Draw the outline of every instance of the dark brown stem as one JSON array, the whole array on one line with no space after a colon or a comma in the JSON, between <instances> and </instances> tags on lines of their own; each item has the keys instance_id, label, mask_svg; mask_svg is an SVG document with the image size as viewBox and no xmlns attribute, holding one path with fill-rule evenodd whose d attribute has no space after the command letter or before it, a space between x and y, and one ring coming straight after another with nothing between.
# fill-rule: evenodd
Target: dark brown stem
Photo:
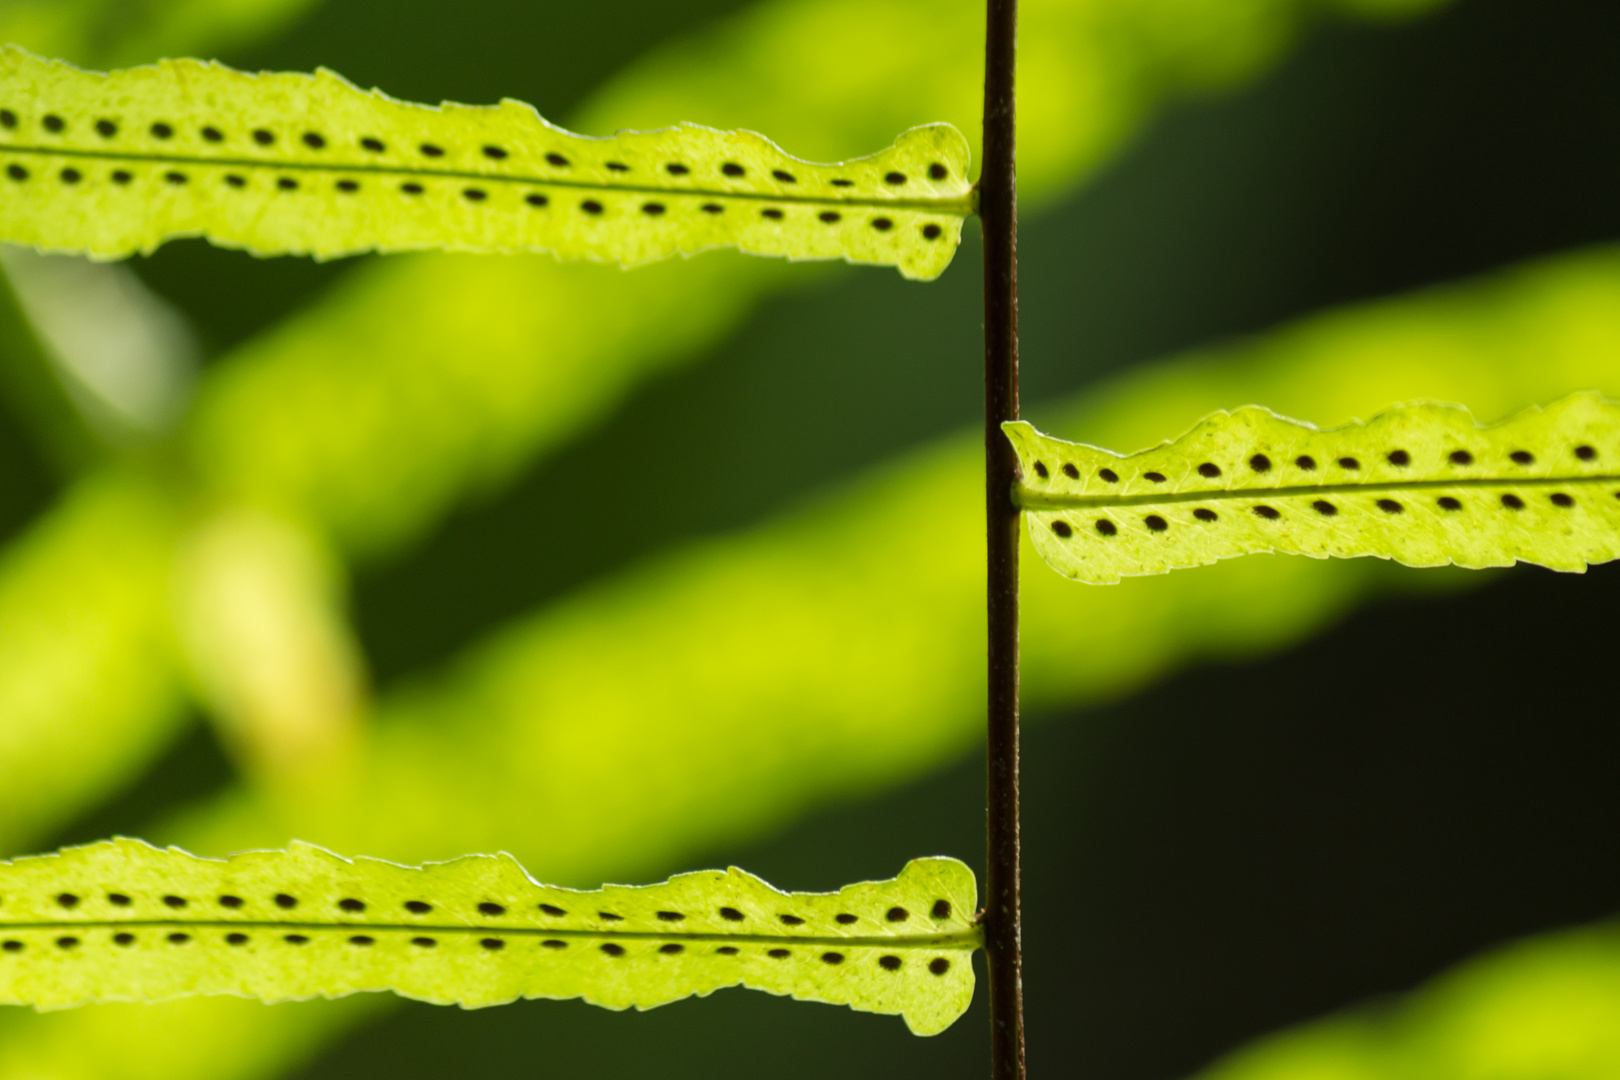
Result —
<instances>
[{"instance_id":1,"label":"dark brown stem","mask_svg":"<svg viewBox=\"0 0 1620 1080\"><path fill-rule=\"evenodd\" d=\"M1025 1074L1021 975L1019 833L1019 605L1018 588L1019 514L1011 499L1018 463L1000 424L1018 417L1015 122L1016 0L988 0L983 158L980 186L980 210L984 247L984 287L987 534L988 679L988 871L985 922L992 1034L992 1080L1022 1080Z\"/></svg>"}]
</instances>

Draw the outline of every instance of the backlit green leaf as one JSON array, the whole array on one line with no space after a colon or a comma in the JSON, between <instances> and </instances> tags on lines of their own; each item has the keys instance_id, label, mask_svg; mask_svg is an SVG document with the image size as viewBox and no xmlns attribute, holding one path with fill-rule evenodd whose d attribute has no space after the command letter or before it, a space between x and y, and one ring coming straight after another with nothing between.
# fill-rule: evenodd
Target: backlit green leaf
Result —
<instances>
[{"instance_id":1,"label":"backlit green leaf","mask_svg":"<svg viewBox=\"0 0 1620 1080\"><path fill-rule=\"evenodd\" d=\"M933 279L948 265L972 205L967 142L948 124L913 128L882 154L834 165L801 162L753 132L721 132L693 125L599 139L573 134L546 122L528 105L509 100L493 107L411 105L359 90L332 72L250 75L185 59L102 76L11 47L0 53L1 239L110 258L153 249L169 238L194 235L261 254L343 255L372 250L550 251L563 258L636 264L720 246L757 254L895 265L908 277Z\"/></svg>"},{"instance_id":2,"label":"backlit green leaf","mask_svg":"<svg viewBox=\"0 0 1620 1080\"><path fill-rule=\"evenodd\" d=\"M738 869L682 874L660 885L582 891L537 885L510 856L471 856L417 869L373 859L346 860L309 844L212 860L121 838L0 865L0 1002L50 1008L104 1001L150 1002L198 994L232 994L273 1002L385 989L432 1003L480 1007L526 998L580 998L609 1008L650 1007L735 985L903 1017L919 1035L941 1032L966 1010L973 993L972 953L979 945L974 876L962 862L947 858L913 859L894 880L851 885L836 893L783 893Z\"/></svg>"},{"instance_id":3,"label":"backlit green leaf","mask_svg":"<svg viewBox=\"0 0 1620 1080\"><path fill-rule=\"evenodd\" d=\"M1519 560L1573 572L1620 556L1620 407L1596 394L1576 394L1544 410L1533 409L1497 427L1482 427L1461 407L1437 404L1396 407L1366 422L1325 431L1254 406L1213 415L1175 442L1129 456L1044 436L1024 421L1003 425L1019 455L1023 478L1015 489L1038 551L1059 573L1084 582L1111 583L1126 575L1160 573L1259 552L1348 557L1375 555L1413 566L1505 567Z\"/></svg>"}]
</instances>

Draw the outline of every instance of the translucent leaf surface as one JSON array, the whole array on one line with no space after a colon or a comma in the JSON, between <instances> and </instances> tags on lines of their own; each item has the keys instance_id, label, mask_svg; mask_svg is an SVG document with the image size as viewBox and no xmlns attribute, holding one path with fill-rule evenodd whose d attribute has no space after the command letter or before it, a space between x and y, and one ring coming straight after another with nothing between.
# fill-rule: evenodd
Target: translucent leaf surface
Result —
<instances>
[{"instance_id":1,"label":"translucent leaf surface","mask_svg":"<svg viewBox=\"0 0 1620 1080\"><path fill-rule=\"evenodd\" d=\"M260 254L310 254L327 257L372 250L550 251L560 257L634 264L717 247L737 247L749 253L899 266L907 277L933 279L949 264L971 205L967 141L948 124L914 128L881 154L835 165L817 165L790 157L763 136L691 126L594 139L547 124L530 106L510 100L493 107L411 105L357 89L333 73L250 75L187 59L102 76L10 47L0 53L0 163L8 193L0 205L0 239L108 258L152 250L168 238L195 235Z\"/></svg>"},{"instance_id":2,"label":"translucent leaf surface","mask_svg":"<svg viewBox=\"0 0 1620 1080\"><path fill-rule=\"evenodd\" d=\"M612 1008L645 1008L735 985L902 1016L919 1035L941 1032L966 1010L973 993L972 953L979 945L974 874L957 859L914 859L894 880L853 885L833 894L783 893L738 869L682 874L661 885L580 891L536 885L510 856L472 856L415 869L373 859L347 860L311 845L211 860L123 838L0 866L0 1001L49 1008L111 1000L153 1002L181 996L227 993L273 1002L384 989L434 1003L481 1007L526 998L575 998Z\"/></svg>"},{"instance_id":3,"label":"translucent leaf surface","mask_svg":"<svg viewBox=\"0 0 1620 1080\"><path fill-rule=\"evenodd\" d=\"M1038 552L1059 572L1080 581L1111 584L1126 575L1158 573L1261 552L1347 557L1378 555L1411 566L1507 566L1521 560L1571 572L1620 556L1620 407L1596 394L1579 394L1493 427L1482 427L1461 407L1428 403L1394 408L1365 423L1324 431L1256 406L1215 414L1173 443L1128 456L1043 435L1025 421L1003 425L1019 456L1022 478L1016 490Z\"/></svg>"}]
</instances>

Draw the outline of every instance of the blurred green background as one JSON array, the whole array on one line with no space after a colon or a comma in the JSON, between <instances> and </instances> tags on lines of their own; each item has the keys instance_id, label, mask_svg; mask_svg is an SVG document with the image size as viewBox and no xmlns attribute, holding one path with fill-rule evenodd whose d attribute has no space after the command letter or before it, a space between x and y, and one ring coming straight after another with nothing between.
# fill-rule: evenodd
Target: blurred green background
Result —
<instances>
[{"instance_id":1,"label":"blurred green background","mask_svg":"<svg viewBox=\"0 0 1620 1080\"><path fill-rule=\"evenodd\" d=\"M410 861L509 849L543 880L587 887L731 861L788 888L834 888L936 852L982 861L978 251L971 229L955 266L930 286L886 272L709 255L632 272L519 257L260 260L186 241L114 269L5 251L0 363L0 856L128 833L212 855L292 839ZM1620 875L1612 662L1620 574L1459 573L1259 558L1101 589L1065 583L1026 556L1026 995L1035 1076L1283 1078L1596 1078L1620 1072ZM1052 432L1128 451L1179 433L1211 409L1258 402L1327 426L1418 396L1465 402L1485 421L1579 388L1620 389L1620 8L1595 0L1026 0L1021 88L1023 378L1028 415ZM195 53L251 69L332 69L411 101L520 99L588 134L685 120L762 130L796 155L827 159L873 152L909 124L949 119L976 139L981 13L964 0L598 0L590 5L480 0L0 0L0 36L99 67ZM920 1041L895 1020L731 991L638 1016L549 1001L467 1013L378 998L270 1007L230 1000L0 1015L0 1079L301 1077L978 1076L986 1069L983 1001L946 1035Z\"/></svg>"}]
</instances>

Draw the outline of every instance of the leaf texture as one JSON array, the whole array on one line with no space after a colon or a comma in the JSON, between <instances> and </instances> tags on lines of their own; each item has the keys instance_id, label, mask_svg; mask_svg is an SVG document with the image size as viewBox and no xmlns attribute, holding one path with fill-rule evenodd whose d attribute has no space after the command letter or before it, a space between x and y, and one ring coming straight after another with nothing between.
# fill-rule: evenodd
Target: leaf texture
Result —
<instances>
[{"instance_id":1,"label":"leaf texture","mask_svg":"<svg viewBox=\"0 0 1620 1080\"><path fill-rule=\"evenodd\" d=\"M42 59L14 46L0 51L0 239L109 259L152 250L169 238L194 235L259 254L309 254L324 258L374 250L553 251L558 257L635 264L721 246L758 254L897 266L908 278L933 279L950 263L972 204L967 141L949 124L913 128L884 153L823 166L791 157L761 135L691 126L590 138L550 125L527 104L419 106L359 90L334 73L248 75L211 63L180 59L105 75Z\"/></svg>"},{"instance_id":2,"label":"leaf texture","mask_svg":"<svg viewBox=\"0 0 1620 1080\"><path fill-rule=\"evenodd\" d=\"M681 874L660 885L581 891L537 885L510 856L470 856L417 869L373 859L346 859L307 844L213 860L124 838L0 864L0 1002L50 1008L105 1001L151 1002L197 994L231 994L273 1002L385 989L432 1003L479 1007L538 997L583 999L610 1008L649 1007L735 985L903 1017L918 1035L941 1032L966 1010L973 993L972 953L979 945L974 876L962 862L947 858L913 859L895 880L851 885L834 894L784 893L738 869Z\"/></svg>"},{"instance_id":3,"label":"leaf texture","mask_svg":"<svg viewBox=\"0 0 1620 1080\"><path fill-rule=\"evenodd\" d=\"M1421 568L1451 564L1474 568L1529 562L1568 572L1620 557L1620 405L1584 392L1493 427L1480 426L1463 407L1430 403L1396 407L1365 422L1325 431L1254 406L1212 415L1175 442L1129 456L1045 436L1023 421L1003 425L1019 456L1022 477L1015 491L1037 550L1057 572L1086 583L1114 583L1124 576L1167 572L1246 554L1276 552L1323 557L1378 556Z\"/></svg>"}]
</instances>

